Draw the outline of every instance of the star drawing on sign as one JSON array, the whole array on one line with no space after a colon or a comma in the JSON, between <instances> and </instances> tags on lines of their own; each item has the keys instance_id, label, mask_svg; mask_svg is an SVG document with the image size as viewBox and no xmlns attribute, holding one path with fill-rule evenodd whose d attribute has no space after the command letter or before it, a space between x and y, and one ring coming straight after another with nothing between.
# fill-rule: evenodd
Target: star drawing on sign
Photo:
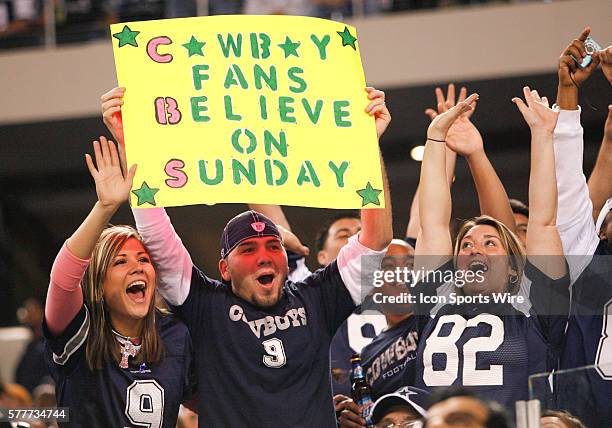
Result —
<instances>
[{"instance_id":1,"label":"star drawing on sign","mask_svg":"<svg viewBox=\"0 0 612 428\"><path fill-rule=\"evenodd\" d=\"M118 33L113 33L113 37L119 40L119 47L122 47L126 45L130 45L135 47L139 47L136 41L136 38L140 31L132 31L126 24L122 31Z\"/></svg>"},{"instance_id":2,"label":"star drawing on sign","mask_svg":"<svg viewBox=\"0 0 612 428\"><path fill-rule=\"evenodd\" d=\"M357 40L357 38L353 36L347 26L346 25L344 29L342 32L338 31L337 34L341 37L342 41L342 46L350 46L355 50L357 49L356 48L355 44Z\"/></svg>"},{"instance_id":3,"label":"star drawing on sign","mask_svg":"<svg viewBox=\"0 0 612 428\"><path fill-rule=\"evenodd\" d=\"M286 36L285 42L277 45L284 51L284 57L285 59L292 55L296 57L299 57L297 50L301 43L299 42L292 42L292 40L288 37L290 36Z\"/></svg>"},{"instance_id":4,"label":"star drawing on sign","mask_svg":"<svg viewBox=\"0 0 612 428\"><path fill-rule=\"evenodd\" d=\"M159 190L158 188L150 188L144 180L140 188L132 191L132 193L138 197L137 206L140 206L146 203L148 203L155 206L156 204L154 197Z\"/></svg>"},{"instance_id":5,"label":"star drawing on sign","mask_svg":"<svg viewBox=\"0 0 612 428\"><path fill-rule=\"evenodd\" d=\"M368 182L365 188L357 190L356 192L362 199L362 207L367 205L371 203L378 206L380 205L379 196L382 190L377 189L373 188L370 182Z\"/></svg>"},{"instance_id":6,"label":"star drawing on sign","mask_svg":"<svg viewBox=\"0 0 612 428\"><path fill-rule=\"evenodd\" d=\"M192 34L190 41L187 43L181 45L186 48L188 51L188 56L190 57L193 55L197 55L204 56L204 54L202 50L206 42L201 42L196 39Z\"/></svg>"}]
</instances>

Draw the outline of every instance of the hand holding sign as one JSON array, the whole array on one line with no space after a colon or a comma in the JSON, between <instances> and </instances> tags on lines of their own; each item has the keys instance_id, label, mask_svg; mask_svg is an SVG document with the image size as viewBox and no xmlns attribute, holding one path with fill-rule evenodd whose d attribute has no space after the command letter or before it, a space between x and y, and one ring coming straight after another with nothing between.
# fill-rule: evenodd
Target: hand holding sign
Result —
<instances>
[{"instance_id":1,"label":"hand holding sign","mask_svg":"<svg viewBox=\"0 0 612 428\"><path fill-rule=\"evenodd\" d=\"M355 29L335 22L299 17L225 16L127 23L111 25L119 84L129 88L122 106L120 89L113 90L103 97L105 122L113 132L119 132L121 123L112 116L122 110L129 163L139 163L133 206L165 206L227 202L245 202L339 208L355 208L364 206L363 191L378 195L383 186L376 137L383 133L390 120L383 93L370 88L364 95L365 84ZM380 208L385 200L381 195L364 203Z\"/></svg>"}]
</instances>

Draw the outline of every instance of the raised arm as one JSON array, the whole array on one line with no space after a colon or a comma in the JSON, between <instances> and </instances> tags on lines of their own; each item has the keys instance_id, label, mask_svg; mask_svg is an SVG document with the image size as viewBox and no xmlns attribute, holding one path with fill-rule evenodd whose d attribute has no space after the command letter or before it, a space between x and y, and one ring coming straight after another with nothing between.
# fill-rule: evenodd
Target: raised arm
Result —
<instances>
[{"instance_id":1,"label":"raised arm","mask_svg":"<svg viewBox=\"0 0 612 428\"><path fill-rule=\"evenodd\" d=\"M564 258L550 256L563 256L563 249L556 225L557 195L553 142L553 134L559 114L558 109L550 109L546 96L541 99L536 90L525 87L523 91L525 96L526 104L519 98L512 98L530 128L532 137L531 144L531 167L529 185L529 201L530 213L527 232L526 250L531 263L552 279L557 279L565 275L566 271Z\"/></svg>"},{"instance_id":2,"label":"raised arm","mask_svg":"<svg viewBox=\"0 0 612 428\"><path fill-rule=\"evenodd\" d=\"M473 109L460 115L448 131L447 139L447 146L455 153L464 157L467 161L477 192L481 214L490 216L502 222L514 232L516 228L515 221L505 189L488 158L485 153L483 140L481 135L470 119L475 110L476 104ZM465 100L467 91L464 86L459 93L458 102Z\"/></svg>"},{"instance_id":3,"label":"raised arm","mask_svg":"<svg viewBox=\"0 0 612 428\"><path fill-rule=\"evenodd\" d=\"M132 166L125 177L121 170L119 158L115 145L100 136L100 142L94 141L95 166L90 154L85 155L88 168L95 182L98 199L87 217L67 241L58 254L52 268L48 293L45 308L45 316L48 327L52 334L57 335L61 334L82 307L83 301L82 292L80 284L82 276L88 265L91 254L103 230L119 207L123 203L127 200L136 168Z\"/></svg>"},{"instance_id":4,"label":"raised arm","mask_svg":"<svg viewBox=\"0 0 612 428\"><path fill-rule=\"evenodd\" d=\"M561 109L553 136L558 197L557 226L566 255L589 255L593 253L599 241L594 225L592 215L593 211L585 176L582 169L583 159L583 132L580 122L580 110L578 106L578 95L579 87L592 73L599 62L599 55L594 53L591 65L584 69L580 69L573 58L583 58L586 53L584 49L584 41L591 30L587 27L578 38L573 40L564 50L560 56L558 66L558 82L557 105ZM570 259L571 279L575 280L589 260Z\"/></svg>"},{"instance_id":5,"label":"raised arm","mask_svg":"<svg viewBox=\"0 0 612 428\"><path fill-rule=\"evenodd\" d=\"M383 191L385 199L385 208L381 209L377 208L363 208L361 211L361 217L362 229L359 233L359 242L369 249L376 250L382 250L386 248L391 241L393 236L392 221L392 212L390 195L385 165L381 153L380 155L381 169L383 181ZM368 97L371 101L366 108L366 112L375 118L375 121L378 140L382 136L391 120L391 116L385 104L385 93L369 86L366 90Z\"/></svg>"},{"instance_id":6,"label":"raised arm","mask_svg":"<svg viewBox=\"0 0 612 428\"><path fill-rule=\"evenodd\" d=\"M421 168L419 199L419 205L421 225L421 231L417 240L416 255L421 256L433 255L440 256L452 256L452 246L449 225L451 214L451 197L445 170L446 144L447 134L451 126L460 115L472 109L479 95L473 94L465 100L459 103L445 112L436 116L428 127L424 156Z\"/></svg>"},{"instance_id":7,"label":"raised arm","mask_svg":"<svg viewBox=\"0 0 612 428\"><path fill-rule=\"evenodd\" d=\"M594 168L588 181L589 194L593 205L593 220L596 221L603 206L608 198L612 196L612 104L608 106L608 112L607 119L604 126L604 135L596 163ZM612 45L599 53L601 68L608 82L612 84Z\"/></svg>"},{"instance_id":8,"label":"raised arm","mask_svg":"<svg viewBox=\"0 0 612 428\"><path fill-rule=\"evenodd\" d=\"M177 306L183 303L188 295L191 281L192 265L191 257L174 229L168 216L163 208L132 208L133 215L139 232L156 265L158 288L162 297L171 304ZM120 143L120 147L124 147L124 139L121 109L126 88L116 87L101 96L101 108L104 123L115 138Z\"/></svg>"}]
</instances>

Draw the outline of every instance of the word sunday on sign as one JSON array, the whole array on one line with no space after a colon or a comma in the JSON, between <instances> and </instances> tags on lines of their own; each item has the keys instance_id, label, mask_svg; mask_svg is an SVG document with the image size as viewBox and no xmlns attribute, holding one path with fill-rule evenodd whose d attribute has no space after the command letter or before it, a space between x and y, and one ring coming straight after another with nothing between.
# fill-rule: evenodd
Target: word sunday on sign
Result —
<instances>
[{"instance_id":1,"label":"word sunday on sign","mask_svg":"<svg viewBox=\"0 0 612 428\"><path fill-rule=\"evenodd\" d=\"M284 16L217 16L112 24L111 30L118 82L127 89L122 110L128 164L139 164L132 194L132 206L141 207L241 202L335 208L384 207L382 178L374 119L364 111L368 103L356 29L344 24L315 18Z\"/></svg>"}]
</instances>

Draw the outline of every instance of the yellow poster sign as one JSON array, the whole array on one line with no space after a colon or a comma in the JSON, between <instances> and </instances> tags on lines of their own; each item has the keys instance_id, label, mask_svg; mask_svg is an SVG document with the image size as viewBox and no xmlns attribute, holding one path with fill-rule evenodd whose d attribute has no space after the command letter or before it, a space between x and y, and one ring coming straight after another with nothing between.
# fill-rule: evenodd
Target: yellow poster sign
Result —
<instances>
[{"instance_id":1,"label":"yellow poster sign","mask_svg":"<svg viewBox=\"0 0 612 428\"><path fill-rule=\"evenodd\" d=\"M128 164L139 164L132 193L132 206L141 207L244 202L334 208L384 207L382 180L374 119L363 111L368 103L356 29L340 23L313 18L284 16L217 16L113 24L111 30L118 81L126 90L122 111Z\"/></svg>"}]
</instances>

